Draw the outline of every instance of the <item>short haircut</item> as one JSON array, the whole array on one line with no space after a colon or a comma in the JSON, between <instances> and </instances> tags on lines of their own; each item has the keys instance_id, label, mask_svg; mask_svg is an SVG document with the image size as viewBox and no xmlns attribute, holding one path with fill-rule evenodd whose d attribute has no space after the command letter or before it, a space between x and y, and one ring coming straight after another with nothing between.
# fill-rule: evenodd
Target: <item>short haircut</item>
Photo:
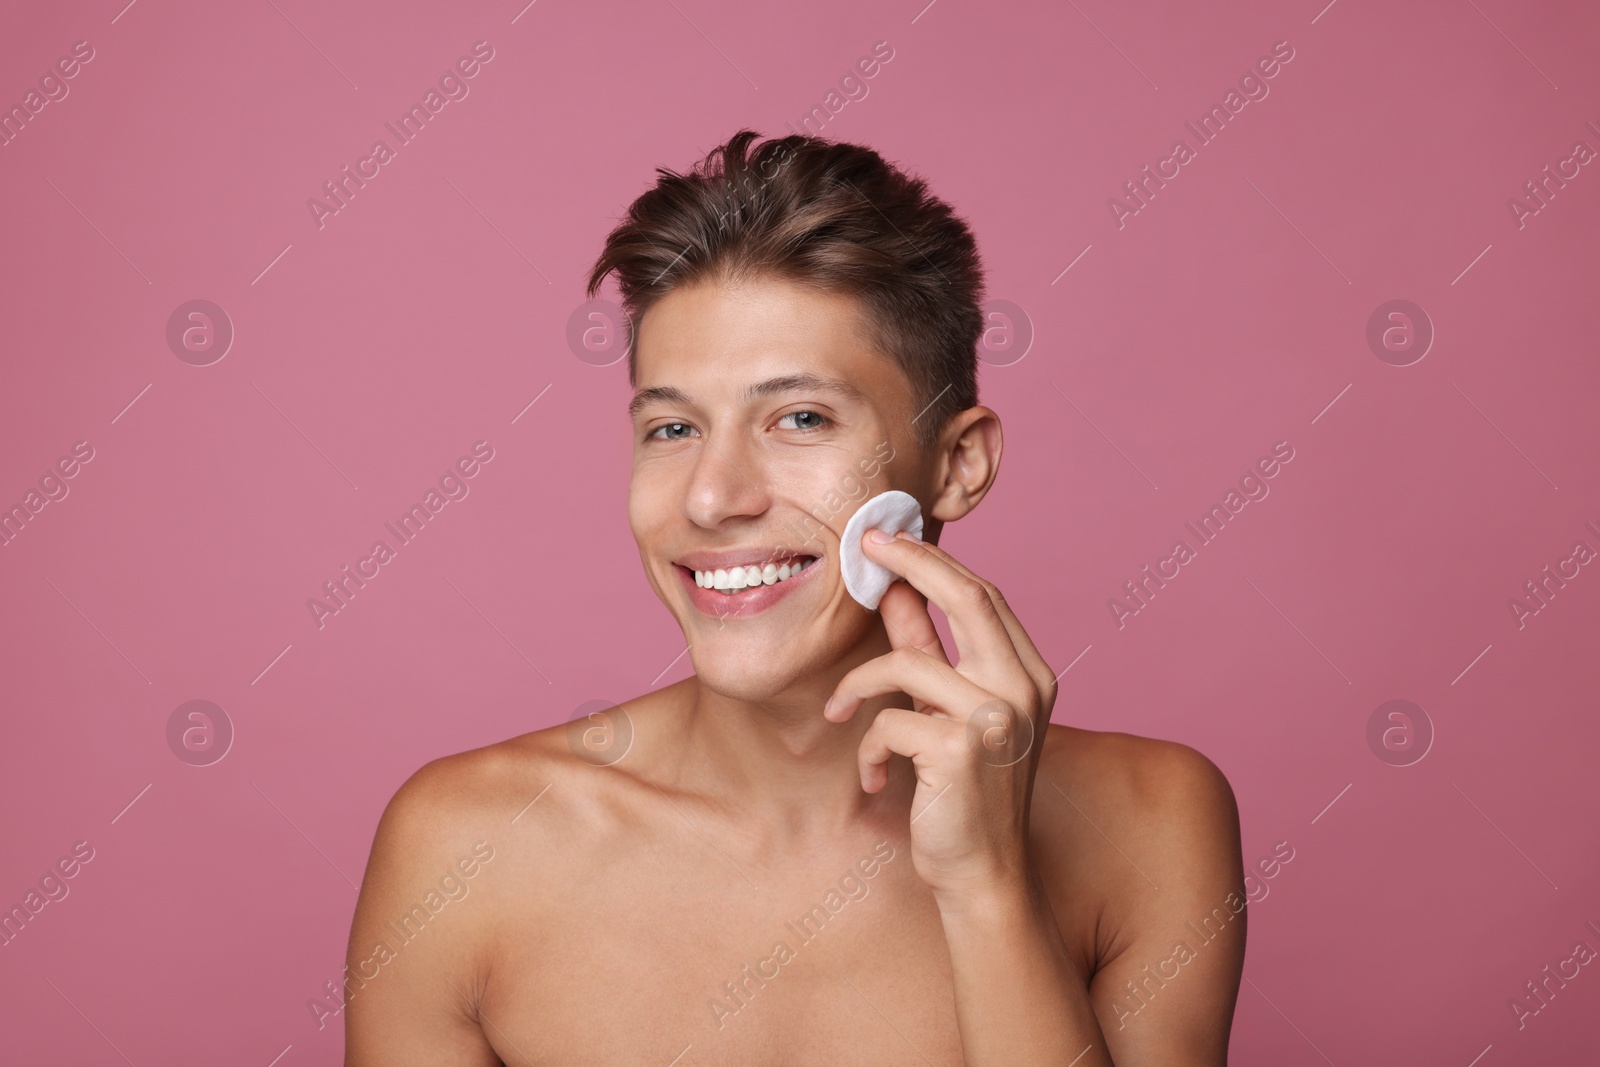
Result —
<instances>
[{"instance_id":1,"label":"short haircut","mask_svg":"<svg viewBox=\"0 0 1600 1067\"><path fill-rule=\"evenodd\" d=\"M970 227L920 179L907 175L867 147L796 134L750 146L761 135L744 128L684 174L658 167L656 185L636 198L610 235L590 274L586 293L593 299L607 275L616 272L627 322L629 384L638 384L635 326L654 303L677 286L772 276L828 293L842 293L857 298L868 343L895 362L909 381L917 408L912 435L923 448L933 444L951 416L977 404L977 348L983 329L984 280L980 256Z\"/></svg>"}]
</instances>

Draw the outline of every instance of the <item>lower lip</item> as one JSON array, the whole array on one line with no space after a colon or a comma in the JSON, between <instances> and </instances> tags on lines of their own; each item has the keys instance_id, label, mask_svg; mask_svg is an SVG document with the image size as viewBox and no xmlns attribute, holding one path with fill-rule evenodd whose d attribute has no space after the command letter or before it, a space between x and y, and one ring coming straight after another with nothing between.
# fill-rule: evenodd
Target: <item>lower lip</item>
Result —
<instances>
[{"instance_id":1,"label":"lower lip","mask_svg":"<svg viewBox=\"0 0 1600 1067\"><path fill-rule=\"evenodd\" d=\"M702 614L719 620L745 618L764 612L811 579L814 573L821 569L822 559L817 557L797 575L771 585L759 585L731 594L727 594L697 585L692 570L674 564L687 587L691 602Z\"/></svg>"}]
</instances>

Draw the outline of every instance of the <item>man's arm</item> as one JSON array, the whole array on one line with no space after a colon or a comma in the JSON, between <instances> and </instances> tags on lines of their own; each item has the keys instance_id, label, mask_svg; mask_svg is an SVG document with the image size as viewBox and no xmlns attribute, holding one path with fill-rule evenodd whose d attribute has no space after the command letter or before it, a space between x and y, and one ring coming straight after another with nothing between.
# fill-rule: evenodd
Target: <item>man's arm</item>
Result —
<instances>
[{"instance_id":1,"label":"man's arm","mask_svg":"<svg viewBox=\"0 0 1600 1067\"><path fill-rule=\"evenodd\" d=\"M476 830L460 784L467 755L432 762L413 775L392 798L380 822L356 907L347 955L345 1017L345 1067L499 1067L500 1061L476 1020L476 1002L481 989L481 932L489 927L489 895L485 867L492 869L495 842Z\"/></svg>"},{"instance_id":2,"label":"man's arm","mask_svg":"<svg viewBox=\"0 0 1600 1067\"><path fill-rule=\"evenodd\" d=\"M1136 842L1140 866L1158 889L1139 879L1140 892L1112 940L1120 949L1094 973L1089 992L1117 1067L1175 1064L1224 1067L1244 959L1247 917L1237 805L1231 788L1222 772L1202 754L1182 744L1145 741L1155 747L1149 760L1137 773L1138 787L1121 834L1107 828L1118 840Z\"/></svg>"},{"instance_id":3,"label":"man's arm","mask_svg":"<svg viewBox=\"0 0 1600 1067\"><path fill-rule=\"evenodd\" d=\"M1138 866L1161 887L1152 890L1140 875L1138 901L1107 940L1120 947L1091 977L1084 974L1067 953L1048 899L1037 879L1017 879L1010 886L957 907L940 903L955 976L957 1010L969 1059L1013 1054L1035 1040L1049 1042L1033 1062L1078 1067L1224 1066L1244 954L1245 920L1237 809L1224 775L1198 751L1180 744L1139 739L1140 763L1127 778L1133 787L1113 811L1094 811L1093 820L1117 841L1138 842ZM1074 792L1065 761L1046 758L1039 768L1042 789ZM1065 862L1099 862L1105 857L1087 856ZM1180 941L1189 951L1174 951Z\"/></svg>"}]
</instances>

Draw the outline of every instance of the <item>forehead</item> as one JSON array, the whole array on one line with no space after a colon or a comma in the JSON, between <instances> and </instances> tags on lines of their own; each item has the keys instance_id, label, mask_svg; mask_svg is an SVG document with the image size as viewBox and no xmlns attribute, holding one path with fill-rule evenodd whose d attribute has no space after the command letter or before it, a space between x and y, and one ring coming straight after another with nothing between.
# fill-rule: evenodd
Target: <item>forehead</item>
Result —
<instances>
[{"instance_id":1,"label":"forehead","mask_svg":"<svg viewBox=\"0 0 1600 1067\"><path fill-rule=\"evenodd\" d=\"M867 335L863 308L857 299L846 294L816 291L782 279L762 278L734 282L708 281L676 288L656 302L644 315L637 340L636 385L641 389L671 385L697 394L713 384L741 385L774 377L805 373L849 379L870 395L890 397L909 389L897 366L873 347Z\"/></svg>"}]
</instances>

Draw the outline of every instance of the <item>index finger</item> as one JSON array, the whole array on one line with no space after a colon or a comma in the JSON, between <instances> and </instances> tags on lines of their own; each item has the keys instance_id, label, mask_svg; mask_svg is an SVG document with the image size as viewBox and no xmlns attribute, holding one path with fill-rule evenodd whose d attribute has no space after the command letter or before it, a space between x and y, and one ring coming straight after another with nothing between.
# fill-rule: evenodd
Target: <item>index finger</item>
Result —
<instances>
[{"instance_id":1,"label":"index finger","mask_svg":"<svg viewBox=\"0 0 1600 1067\"><path fill-rule=\"evenodd\" d=\"M967 667L970 656L978 662L999 666L1017 658L1017 651L1003 620L983 583L958 569L932 551L932 547L902 531L884 544L873 541L874 530L868 530L861 539L862 552L869 558L899 575L941 609L948 619L962 665Z\"/></svg>"}]
</instances>

